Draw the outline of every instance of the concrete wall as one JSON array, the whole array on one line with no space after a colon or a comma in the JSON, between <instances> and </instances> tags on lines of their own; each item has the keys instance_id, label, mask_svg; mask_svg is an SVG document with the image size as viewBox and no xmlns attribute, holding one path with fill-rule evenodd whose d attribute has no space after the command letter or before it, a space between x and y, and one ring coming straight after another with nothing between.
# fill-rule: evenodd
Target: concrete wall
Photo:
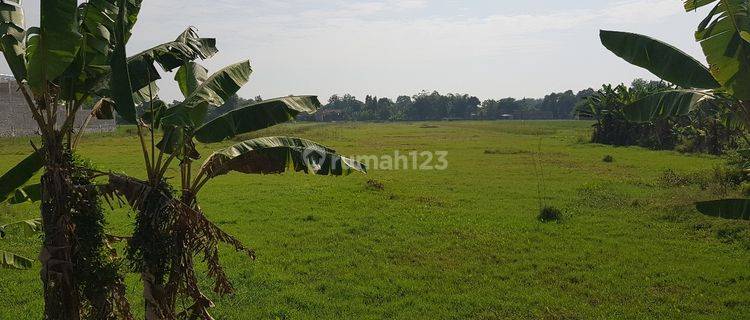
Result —
<instances>
[{"instance_id":1,"label":"concrete wall","mask_svg":"<svg viewBox=\"0 0 750 320\"><path fill-rule=\"evenodd\" d=\"M0 137L5 137L28 136L38 134L39 129L36 123L32 118L31 113L23 96L18 89L18 85L12 77L4 76L0 76ZM113 132L116 128L115 120L104 120L92 119L86 130L88 132ZM90 110L79 110L76 119L76 128L80 127L90 113ZM66 115L64 110L61 110L58 115L58 125L64 121Z\"/></svg>"}]
</instances>

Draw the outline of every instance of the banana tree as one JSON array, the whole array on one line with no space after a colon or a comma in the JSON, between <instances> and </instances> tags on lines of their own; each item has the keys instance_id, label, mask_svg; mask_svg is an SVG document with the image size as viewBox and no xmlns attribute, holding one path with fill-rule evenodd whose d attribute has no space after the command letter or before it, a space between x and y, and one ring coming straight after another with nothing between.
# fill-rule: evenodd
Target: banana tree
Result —
<instances>
[{"instance_id":1,"label":"banana tree","mask_svg":"<svg viewBox=\"0 0 750 320\"><path fill-rule=\"evenodd\" d=\"M731 114L734 121L739 121L746 130L750 127L750 18L750 6L747 0L684 0L685 11L693 11L706 6L713 6L707 17L700 23L695 34L696 41L700 43L709 66L708 67L679 49L660 41L643 35L625 32L601 31L600 38L605 47L628 62L648 70L657 76L682 88L668 90L648 96L625 107L625 115L629 120L642 122L671 117L685 115L697 109L723 107ZM709 215L732 219L750 219L750 199L730 199L699 203L697 207L700 212Z\"/></svg>"},{"instance_id":2,"label":"banana tree","mask_svg":"<svg viewBox=\"0 0 750 320\"><path fill-rule=\"evenodd\" d=\"M77 165L71 147L77 112L97 95L96 87L109 86L108 79L117 43L124 45L124 38L115 39L114 34L128 34L136 22L141 0L106 0L90 1L80 4L74 0L42 1L40 7L40 26L26 28L21 1L2 0L0 4L0 46L41 135L41 144L39 148L33 145L34 153L2 178L0 198L4 198L16 188L20 187L42 168L41 187L41 213L44 241L40 256L42 266L41 279L44 285L45 319L78 319L83 318L110 319L118 315L126 318L130 317L120 276L107 258L103 238L103 215L98 205L98 196L88 173Z\"/></svg>"},{"instance_id":3,"label":"banana tree","mask_svg":"<svg viewBox=\"0 0 750 320\"><path fill-rule=\"evenodd\" d=\"M129 244L128 257L143 277L147 319L169 319L183 317L211 319L208 310L214 304L200 291L194 269L193 258L201 253L208 266L208 275L214 279L214 291L222 295L231 293L233 289L219 262L218 243L224 242L254 258L254 252L223 231L207 219L198 204L197 195L204 185L212 179L233 171L250 174L271 174L292 170L325 175L344 175L356 171L366 172L361 163L337 155L334 150L301 138L276 137L248 140L213 153L195 173L192 164L201 157L196 147L196 141L206 143L220 142L237 135L259 130L292 120L300 113L314 113L321 105L315 96L293 96L250 103L213 119L207 118L209 108L218 108L248 82L252 69L248 60L228 66L209 76L207 69L192 61L184 61L174 76L185 99L170 108L150 92L138 120L140 142L148 178L144 181L111 174L108 194L124 197L137 212L136 229ZM179 163L180 179L179 194L174 193L166 178L167 170L176 159ZM175 309L179 293L194 301L192 305L181 311ZM160 142L155 142L154 135L158 131L162 132Z\"/></svg>"},{"instance_id":4,"label":"banana tree","mask_svg":"<svg viewBox=\"0 0 750 320\"><path fill-rule=\"evenodd\" d=\"M113 318L117 313L124 318L131 318L125 298L121 277L108 257L103 229L103 215L98 205L97 188L92 184L95 174L75 163L74 149L90 117L113 117L113 109L127 121L135 122L136 112L131 104L115 104L111 98L125 96L136 101L144 100L146 92L153 92L158 89L152 82L160 78L155 64L168 71L189 60L208 57L216 52L213 39L201 38L190 27L174 41L159 45L129 58L125 54L125 47L140 10L141 0L92 0L79 4L75 0L41 1L41 26L26 29L20 1L0 0L0 46L42 136L41 148L32 145L35 152L0 178L0 199L15 193L15 198L40 194L45 245L40 256L45 294L45 319ZM76 129L78 111L85 106L95 105L90 116ZM41 168L45 168L40 185L23 187ZM113 73L129 68L134 71L126 77L112 77Z\"/></svg>"}]
</instances>

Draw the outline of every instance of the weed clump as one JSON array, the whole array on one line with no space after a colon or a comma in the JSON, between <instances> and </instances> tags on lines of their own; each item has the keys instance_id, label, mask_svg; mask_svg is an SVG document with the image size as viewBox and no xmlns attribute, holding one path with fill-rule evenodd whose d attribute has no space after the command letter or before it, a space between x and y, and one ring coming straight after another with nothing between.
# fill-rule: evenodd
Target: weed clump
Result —
<instances>
[{"instance_id":1,"label":"weed clump","mask_svg":"<svg viewBox=\"0 0 750 320\"><path fill-rule=\"evenodd\" d=\"M714 189L732 189L736 187L741 187L744 183L748 181L745 173L739 169L727 166L718 166L712 170L683 173L678 173L670 169L665 170L657 180L658 185L662 187L685 187L693 185L697 185L701 190Z\"/></svg>"},{"instance_id":2,"label":"weed clump","mask_svg":"<svg viewBox=\"0 0 750 320\"><path fill-rule=\"evenodd\" d=\"M370 190L377 191L381 191L385 189L384 185L382 182L372 179L371 179L366 182L366 184L368 189Z\"/></svg>"},{"instance_id":3,"label":"weed clump","mask_svg":"<svg viewBox=\"0 0 750 320\"><path fill-rule=\"evenodd\" d=\"M614 157L610 155L607 155L601 160L606 163L610 163L614 162Z\"/></svg>"},{"instance_id":4,"label":"weed clump","mask_svg":"<svg viewBox=\"0 0 750 320\"><path fill-rule=\"evenodd\" d=\"M556 222L561 222L563 218L563 212L555 207L547 206L540 210L540 212L538 216L538 220L543 223Z\"/></svg>"},{"instance_id":5,"label":"weed clump","mask_svg":"<svg viewBox=\"0 0 750 320\"><path fill-rule=\"evenodd\" d=\"M514 149L504 150L492 149L488 149L484 151L484 154L489 155L509 155L528 154L532 152L527 150Z\"/></svg>"},{"instance_id":6,"label":"weed clump","mask_svg":"<svg viewBox=\"0 0 750 320\"><path fill-rule=\"evenodd\" d=\"M660 186L665 187L682 187L686 186L700 182L701 178L698 174L679 174L671 169L667 169L658 177L657 182Z\"/></svg>"}]
</instances>

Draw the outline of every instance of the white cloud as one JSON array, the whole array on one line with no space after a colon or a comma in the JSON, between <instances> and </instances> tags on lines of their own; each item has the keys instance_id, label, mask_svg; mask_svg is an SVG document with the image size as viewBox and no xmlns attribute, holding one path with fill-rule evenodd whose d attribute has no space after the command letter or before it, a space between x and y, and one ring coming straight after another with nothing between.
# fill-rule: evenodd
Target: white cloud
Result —
<instances>
[{"instance_id":1,"label":"white cloud","mask_svg":"<svg viewBox=\"0 0 750 320\"><path fill-rule=\"evenodd\" d=\"M256 71L251 84L241 92L245 96L278 96L294 93L327 95L335 92L369 93L392 95L430 89L471 92L482 96L529 95L591 83L607 77L620 78L642 75L633 68L613 63L602 49L595 34L598 28L633 30L650 27L649 33L673 29L689 38L690 28L682 28L687 22L678 18L684 16L679 0L605 0L589 9L549 9L544 5L556 0L533 0L539 4L513 14L481 9L489 6L481 1L395 0L215 0L209 3L201 0L160 0L145 2L130 48L134 52L171 39L189 25L195 25L203 36L217 36L221 54L205 63L211 69L251 57ZM179 97L179 91L164 80L163 91L169 99ZM602 64L592 68L593 62Z\"/></svg>"}]
</instances>

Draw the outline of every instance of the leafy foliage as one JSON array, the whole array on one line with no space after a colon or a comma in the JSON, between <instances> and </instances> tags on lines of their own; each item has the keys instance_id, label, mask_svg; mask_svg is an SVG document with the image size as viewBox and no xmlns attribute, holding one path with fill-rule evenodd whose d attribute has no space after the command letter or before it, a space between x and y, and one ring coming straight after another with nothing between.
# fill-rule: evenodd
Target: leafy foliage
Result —
<instances>
[{"instance_id":1,"label":"leafy foliage","mask_svg":"<svg viewBox=\"0 0 750 320\"><path fill-rule=\"evenodd\" d=\"M651 94L631 103L624 108L624 115L629 121L638 122L646 122L654 120L665 119L687 115L691 112L701 108L703 103L714 98L707 93L693 90L665 90Z\"/></svg>"},{"instance_id":2,"label":"leafy foliage","mask_svg":"<svg viewBox=\"0 0 750 320\"><path fill-rule=\"evenodd\" d=\"M217 107L223 105L227 99L234 95L245 83L247 83L252 72L249 61L244 61L226 67L213 74L198 85L183 102L166 110L161 122L165 125L176 127L186 127L192 129L201 126L206 118L209 107ZM192 73L193 77L199 74ZM197 78L193 83L198 83Z\"/></svg>"},{"instance_id":3,"label":"leafy foliage","mask_svg":"<svg viewBox=\"0 0 750 320\"><path fill-rule=\"evenodd\" d=\"M305 139L284 137L268 137L249 140L234 145L225 149L217 151L207 159L200 170L205 172L207 177L212 178L235 171L247 174L269 174L282 173L288 170L323 175L346 175L356 171L366 173L366 168L361 164L353 160L337 155L334 150Z\"/></svg>"},{"instance_id":4,"label":"leafy foliage","mask_svg":"<svg viewBox=\"0 0 750 320\"><path fill-rule=\"evenodd\" d=\"M649 37L633 33L609 31L600 31L600 38L605 47L630 63L646 69L663 79L682 87L689 88L714 89L720 86L712 76L708 69L699 62L685 53L672 46Z\"/></svg>"},{"instance_id":5,"label":"leafy foliage","mask_svg":"<svg viewBox=\"0 0 750 320\"><path fill-rule=\"evenodd\" d=\"M0 267L4 268L8 268L24 270L31 268L33 264L32 260L10 252L0 250L0 257L2 258L0 261Z\"/></svg>"},{"instance_id":6,"label":"leafy foliage","mask_svg":"<svg viewBox=\"0 0 750 320\"><path fill-rule=\"evenodd\" d=\"M704 91L685 90L659 93L636 102L629 107L629 115L636 120L653 119L686 114L692 111L702 120L712 113L705 110L718 111L718 119L724 120L727 127L750 131L750 112L747 107L750 103L750 21L750 7L746 0L684 0L686 11L691 11L705 6L716 4L699 26L695 34L696 41L700 43L709 65L711 80L702 64L673 47L642 35L621 32L601 31L602 44L614 53L631 63L644 68L665 80L672 82L687 89L711 89ZM740 218L745 216L743 204L737 200L724 200L722 201L698 204L699 209L706 214L729 218Z\"/></svg>"},{"instance_id":7,"label":"leafy foliage","mask_svg":"<svg viewBox=\"0 0 750 320\"><path fill-rule=\"evenodd\" d=\"M298 115L302 113L315 113L320 107L320 103L315 96L292 96L257 102L252 102L244 106L239 106L237 109L211 120L196 129L195 134L197 140L204 143L210 143L223 141L225 139L241 134L260 130L278 124L287 122L293 119Z\"/></svg>"},{"instance_id":8,"label":"leafy foliage","mask_svg":"<svg viewBox=\"0 0 750 320\"><path fill-rule=\"evenodd\" d=\"M746 0L705 0L701 1L685 0L685 9L690 11L716 2L715 6L700 24L695 34L696 40L700 43L710 67L711 73L728 93L741 100L750 100L750 41L750 22L748 18L750 11Z\"/></svg>"},{"instance_id":9,"label":"leafy foliage","mask_svg":"<svg viewBox=\"0 0 750 320\"><path fill-rule=\"evenodd\" d=\"M596 122L592 142L612 145L625 146L635 145L655 149L675 149L686 152L702 152L714 154L720 154L739 145L739 130L727 123L721 108L710 108L704 103L714 103L718 100L701 92L695 91L673 89L664 83L654 82L635 81L630 87L623 85L615 87L607 85L588 98L586 104L580 105L578 111L581 116L593 118Z\"/></svg>"},{"instance_id":10,"label":"leafy foliage","mask_svg":"<svg viewBox=\"0 0 750 320\"><path fill-rule=\"evenodd\" d=\"M355 171L364 171L364 166L352 160L337 155L331 150L312 156L302 147L319 145L292 138L270 138L248 142L216 153L204 165L197 175L193 176L192 163L201 157L195 146L195 140L203 142L219 142L243 133L255 131L289 121L301 113L314 113L320 106L316 96L293 96L263 101L256 101L229 109L225 114L214 114L216 110L235 100L237 91L249 81L252 69L247 60L226 67L208 76L208 70L191 60L198 58L206 58L216 52L213 41L203 41L187 32L174 43L151 50L151 54L172 52L173 46L180 52L187 48L193 49L195 55L176 61L168 59L159 61L166 70L180 66L174 78L186 99L169 105L158 99L153 89L145 90L139 89L138 100L143 102L135 111L138 133L148 178L144 180L109 174L109 184L99 189L110 202L121 197L137 212L134 235L128 243L127 256L133 270L142 274L147 319L211 318L208 309L214 305L202 292L195 274L194 256L202 254L208 268L208 275L214 279L214 292L223 295L232 293L233 289L219 262L218 243L226 243L254 258L254 253L208 220L202 212L197 199L198 192L210 179L232 170L249 173L280 173L284 170L273 170L254 172L244 169L254 167L272 168L289 167L319 174L342 175ZM177 193L167 182L166 175L171 164L175 159L179 160L181 193ZM121 68L112 68L112 79L125 79L134 73L130 63L125 64L120 60ZM115 99L117 104L133 105L136 99L123 94L139 87L135 86ZM177 304L186 298L193 304L179 311ZM156 143L156 130L165 132L160 142ZM151 148L147 146L144 128L150 136ZM147 84L154 79L149 76Z\"/></svg>"},{"instance_id":11,"label":"leafy foliage","mask_svg":"<svg viewBox=\"0 0 750 320\"><path fill-rule=\"evenodd\" d=\"M42 147L0 178L0 198L4 200L13 192L11 203L41 200L43 244L40 256L45 302L45 319L131 319L122 277L119 273L118 264L110 255L104 235L104 216L98 202L98 194L93 186L91 169L76 159L73 150L74 126L78 112L85 105L93 102L94 97L108 97L111 83L117 84L117 100L122 102L124 97L132 99L129 76L111 79L111 71L127 67L124 49L140 8L141 0L93 0L80 4L74 0L42 1L40 8L40 26L24 30L23 13L20 1L0 3L0 29L4 54L32 116L40 130ZM120 103L114 107L127 118L134 119L131 103ZM41 184L23 186L44 166ZM24 260L4 254L3 261L23 266ZM112 108L99 107L103 117Z\"/></svg>"},{"instance_id":12,"label":"leafy foliage","mask_svg":"<svg viewBox=\"0 0 750 320\"><path fill-rule=\"evenodd\" d=\"M29 181L43 166L43 161L42 157L39 153L34 152L12 168L0 177L0 201L3 201Z\"/></svg>"}]
</instances>

